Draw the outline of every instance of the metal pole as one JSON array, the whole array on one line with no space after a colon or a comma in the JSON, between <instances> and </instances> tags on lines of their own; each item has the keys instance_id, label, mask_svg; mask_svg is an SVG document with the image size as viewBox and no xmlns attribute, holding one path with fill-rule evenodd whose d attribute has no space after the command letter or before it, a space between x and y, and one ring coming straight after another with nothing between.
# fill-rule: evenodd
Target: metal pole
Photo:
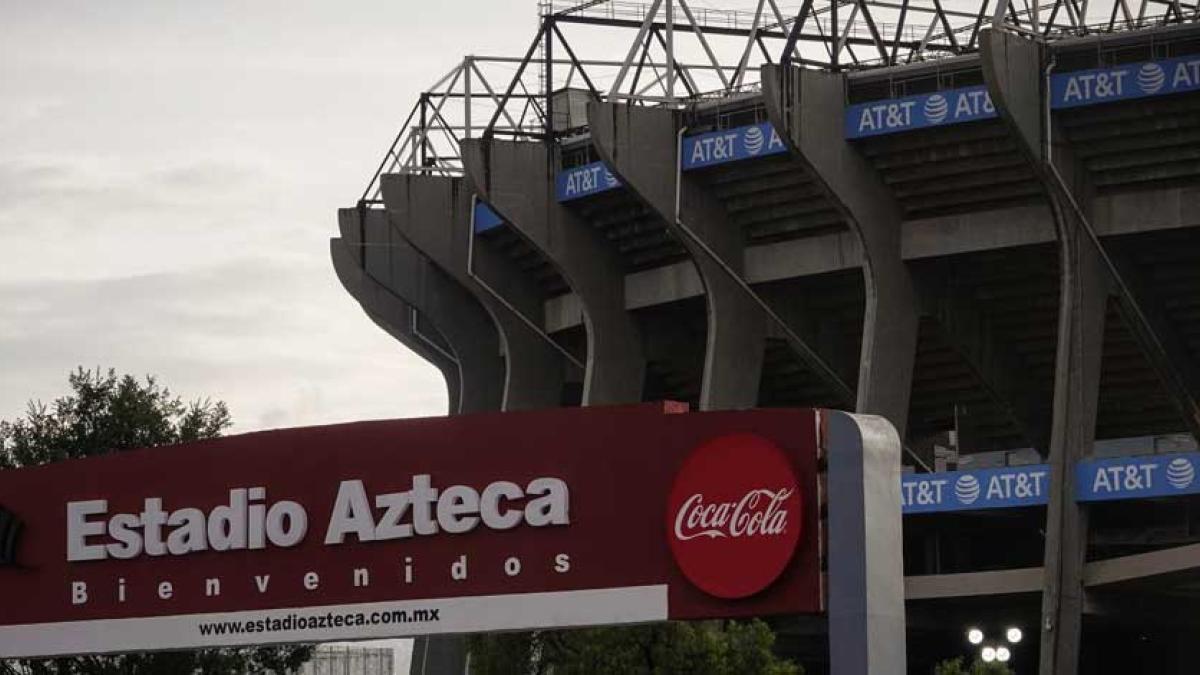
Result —
<instances>
[{"instance_id":1,"label":"metal pole","mask_svg":"<svg viewBox=\"0 0 1200 675\"><path fill-rule=\"evenodd\" d=\"M428 102L428 94L422 94L421 103L419 134L420 144L420 167L425 167L427 163L427 139L426 132L428 128L427 112Z\"/></svg>"},{"instance_id":2,"label":"metal pole","mask_svg":"<svg viewBox=\"0 0 1200 675\"><path fill-rule=\"evenodd\" d=\"M547 15L544 19L545 25L543 29L545 44L545 95L546 123L545 132L548 139L553 139L555 131L554 90L553 77L553 25L553 16Z\"/></svg>"},{"instance_id":3,"label":"metal pole","mask_svg":"<svg viewBox=\"0 0 1200 675\"><path fill-rule=\"evenodd\" d=\"M472 90L471 85L473 57L468 56L463 59L464 81L464 106L465 128L465 138L471 138L472 134Z\"/></svg>"},{"instance_id":4,"label":"metal pole","mask_svg":"<svg viewBox=\"0 0 1200 675\"><path fill-rule=\"evenodd\" d=\"M674 0L666 0L666 46L668 63L667 66L667 99L674 101L675 66L675 60L673 36L674 30Z\"/></svg>"}]
</instances>

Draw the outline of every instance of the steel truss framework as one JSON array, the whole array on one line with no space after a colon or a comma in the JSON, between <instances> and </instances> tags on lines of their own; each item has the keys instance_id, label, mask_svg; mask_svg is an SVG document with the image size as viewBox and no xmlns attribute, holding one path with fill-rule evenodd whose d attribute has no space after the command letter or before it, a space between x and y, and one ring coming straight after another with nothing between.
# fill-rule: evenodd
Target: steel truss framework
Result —
<instances>
[{"instance_id":1,"label":"steel truss framework","mask_svg":"<svg viewBox=\"0 0 1200 675\"><path fill-rule=\"evenodd\" d=\"M1031 5L1029 0L803 0L799 7L781 5L779 0L757 0L754 10L726 10L692 6L698 0L651 0L641 3L612 0L592 0L578 4L541 3L539 27L523 56L467 56L419 95L360 199L367 206L379 203L379 176L385 173L462 174L459 144L463 139L482 135L544 140L571 138L584 131L569 108L569 89L579 97L680 108L703 100L736 98L757 91L759 66L765 63L789 63L830 71L866 70L967 54L978 51L980 30L989 25L1045 41L1200 20L1200 0L1058 0ZM614 59L611 44L629 41L620 59Z\"/></svg>"}]
</instances>

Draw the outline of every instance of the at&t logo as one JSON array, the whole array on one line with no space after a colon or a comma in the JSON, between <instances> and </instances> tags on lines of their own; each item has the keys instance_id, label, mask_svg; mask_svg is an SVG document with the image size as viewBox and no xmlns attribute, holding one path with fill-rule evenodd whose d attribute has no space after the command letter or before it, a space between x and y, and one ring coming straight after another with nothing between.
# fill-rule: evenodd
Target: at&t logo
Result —
<instances>
[{"instance_id":1,"label":"at&t logo","mask_svg":"<svg viewBox=\"0 0 1200 675\"><path fill-rule=\"evenodd\" d=\"M1162 68L1158 64L1152 63L1145 63L1138 71L1136 80L1138 86L1144 93L1152 95L1158 93L1163 87L1166 81L1166 75Z\"/></svg>"},{"instance_id":2,"label":"at&t logo","mask_svg":"<svg viewBox=\"0 0 1200 675\"><path fill-rule=\"evenodd\" d=\"M734 434L714 439L697 448L687 460L677 476L668 500L667 527L670 547L677 564L689 581L710 595L730 599L746 597L764 589L774 581L789 563L800 539L802 524L801 494L791 462L775 444L763 437L751 434Z\"/></svg>"},{"instance_id":3,"label":"at&t logo","mask_svg":"<svg viewBox=\"0 0 1200 675\"><path fill-rule=\"evenodd\" d=\"M1195 478L1195 470L1191 462L1187 458L1180 457L1173 460L1167 464L1166 478L1167 482L1174 488L1178 490L1182 490L1191 486Z\"/></svg>"},{"instance_id":4,"label":"at&t logo","mask_svg":"<svg viewBox=\"0 0 1200 675\"><path fill-rule=\"evenodd\" d=\"M973 504L977 500L980 495L981 487L979 481L972 475L969 474L961 476L956 482L954 488L956 497L960 503L967 505Z\"/></svg>"},{"instance_id":5,"label":"at&t logo","mask_svg":"<svg viewBox=\"0 0 1200 675\"><path fill-rule=\"evenodd\" d=\"M746 131L743 137L743 144L746 152L750 155L756 155L761 152L765 143L765 137L761 129L757 126L750 126Z\"/></svg>"},{"instance_id":6,"label":"at&t logo","mask_svg":"<svg viewBox=\"0 0 1200 675\"><path fill-rule=\"evenodd\" d=\"M949 109L949 105L945 97L939 94L934 94L925 101L923 108L926 119L929 123L935 124L939 124L946 119Z\"/></svg>"}]
</instances>

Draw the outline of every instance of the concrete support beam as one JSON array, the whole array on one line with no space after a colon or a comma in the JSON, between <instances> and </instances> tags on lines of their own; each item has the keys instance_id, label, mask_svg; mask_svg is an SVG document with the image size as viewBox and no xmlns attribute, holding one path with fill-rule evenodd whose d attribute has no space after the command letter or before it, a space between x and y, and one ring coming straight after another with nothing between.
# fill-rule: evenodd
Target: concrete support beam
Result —
<instances>
[{"instance_id":1,"label":"concrete support beam","mask_svg":"<svg viewBox=\"0 0 1200 675\"><path fill-rule=\"evenodd\" d=\"M982 34L981 43L983 71L993 100L1000 110L1000 97L1006 100L1002 115L1042 184L1060 229L1075 228L1087 236L1089 227L1097 236L1105 233L1097 223L1098 200L1087 169L1076 157L1066 135L1050 115L1043 93L1046 63L1039 45L1014 34L989 30ZM1104 272L1112 283L1128 326L1184 422L1195 437L1200 438L1200 369L1166 316L1148 285L1138 283L1135 270L1125 267L1094 243L1089 236L1083 242L1104 263ZM1165 211L1169 220L1179 216L1178 207L1169 202L1158 208L1147 208L1143 219L1162 220ZM1102 214L1112 217L1111 200L1105 200ZM1176 195L1186 199L1184 192Z\"/></svg>"},{"instance_id":2,"label":"concrete support beam","mask_svg":"<svg viewBox=\"0 0 1200 675\"><path fill-rule=\"evenodd\" d=\"M625 304L624 271L614 249L595 228L557 201L554 192L554 161L548 146L538 143L468 139L460 145L468 181L479 197L487 202L534 247L554 265L582 303L582 318L587 334L587 354L583 388L583 405L627 403L640 401L645 374L645 358L642 339L635 321Z\"/></svg>"},{"instance_id":3,"label":"concrete support beam","mask_svg":"<svg viewBox=\"0 0 1200 675\"><path fill-rule=\"evenodd\" d=\"M905 577L905 595L907 600L930 600L981 596L1038 593L1042 590L1043 569L1038 567L978 572L930 575L917 575Z\"/></svg>"},{"instance_id":4,"label":"concrete support beam","mask_svg":"<svg viewBox=\"0 0 1200 675\"><path fill-rule=\"evenodd\" d=\"M1052 242L1057 238L1053 217L1047 205L1031 205L905 221L902 225L902 259L908 261ZM747 247L745 253L747 282L757 284L860 267L862 258L857 236L847 231ZM1096 217L1093 223L1101 237L1200 226L1200 188L1168 188L1100 196L1096 201ZM703 287L692 262L681 262L625 275L626 309L649 307L703 295ZM565 294L545 301L545 326L550 333L582 324L582 307L577 295Z\"/></svg>"},{"instance_id":5,"label":"concrete support beam","mask_svg":"<svg viewBox=\"0 0 1200 675\"><path fill-rule=\"evenodd\" d=\"M588 118L596 151L625 185L662 218L668 228L688 250L703 283L707 305L707 340L700 399L700 409L749 408L757 404L764 350L767 315L713 256L722 260L734 274L744 275L744 233L729 224L719 201L688 179L677 185L678 167L677 130L674 111L595 102L588 105ZM678 222L675 215L678 197Z\"/></svg>"},{"instance_id":6,"label":"concrete support beam","mask_svg":"<svg viewBox=\"0 0 1200 675\"><path fill-rule=\"evenodd\" d=\"M1076 501L1075 466L1091 452L1094 445L1104 329L1108 295L1107 279L1096 255L1077 232L1063 241L1061 259L1062 271L1051 434L1049 447L1051 472L1049 504L1047 509L1040 668L1041 675L1074 675L1077 671L1084 605L1083 572L1087 542L1087 507Z\"/></svg>"},{"instance_id":7,"label":"concrete support beam","mask_svg":"<svg viewBox=\"0 0 1200 675\"><path fill-rule=\"evenodd\" d=\"M338 278L370 316L398 333L397 338L442 370L450 387L451 414L475 412L498 409L502 401L505 368L495 324L484 309L465 289L434 266L392 229L382 211L366 210L361 213L356 209L339 210L342 238L331 240L331 255ZM382 243L369 248L362 245L363 235L370 241ZM427 335L426 319L434 326L435 334Z\"/></svg>"},{"instance_id":8,"label":"concrete support beam","mask_svg":"<svg viewBox=\"0 0 1200 675\"><path fill-rule=\"evenodd\" d=\"M1083 589L1087 535L1087 507L1076 502L1075 467L1092 450L1095 433L1104 328L1110 278L1100 253L1087 236L1085 225L1067 202L1075 196L1064 193L1047 165L1041 59L1038 45L1002 32L987 31L983 34L981 60L992 101L1037 175L1041 177L1054 217L1060 248L1060 292L1050 450L1051 475L1047 513L1039 672L1043 675L1076 675L1078 668L1085 598ZM1082 178L1082 173L1066 163L1068 189L1086 190L1086 185L1071 183ZM1079 204L1091 204L1089 194L1078 193Z\"/></svg>"},{"instance_id":9,"label":"concrete support beam","mask_svg":"<svg viewBox=\"0 0 1200 675\"><path fill-rule=\"evenodd\" d=\"M338 216L342 238L331 239L331 255L338 278L373 320L441 369L448 383L451 415L500 409L503 402L506 369L496 326L488 312L462 286L429 261L391 226L386 212L375 210L341 209ZM414 643L410 674L444 673L452 675L466 671L466 642L461 636L418 638ZM452 354L447 356L430 336L423 335L418 314L431 318Z\"/></svg>"},{"instance_id":10,"label":"concrete support beam","mask_svg":"<svg viewBox=\"0 0 1200 675\"><path fill-rule=\"evenodd\" d=\"M553 407L560 405L566 365L563 354L521 316L537 324L541 320L543 297L532 284L508 259L484 246L474 246L471 224L472 194L462 179L411 175L384 175L381 181L384 202L391 223L405 239L475 297L492 318L498 330L506 359L506 374L502 408L508 410Z\"/></svg>"},{"instance_id":11,"label":"concrete support beam","mask_svg":"<svg viewBox=\"0 0 1200 675\"><path fill-rule=\"evenodd\" d=\"M458 361L442 336L425 320L418 318L415 308L397 296L390 294L381 286L368 277L362 269L351 262L351 256L341 238L332 238L329 243L335 270L345 290L358 301L366 316L386 333L439 370L447 387L447 414L453 415L459 412L462 388Z\"/></svg>"},{"instance_id":12,"label":"concrete support beam","mask_svg":"<svg viewBox=\"0 0 1200 675\"><path fill-rule=\"evenodd\" d=\"M1131 590L1145 589L1149 585L1157 585L1160 589L1163 583L1193 584L1200 579L1200 543L1090 562L1086 567L1085 582L1088 587L1106 587L1113 590L1127 588Z\"/></svg>"},{"instance_id":13,"label":"concrete support beam","mask_svg":"<svg viewBox=\"0 0 1200 675\"><path fill-rule=\"evenodd\" d=\"M889 420L905 439L919 319L916 296L911 276L901 257L901 209L871 166L844 140L843 121L844 75L764 64L762 74L763 97L771 123L857 235L861 243L866 296L866 305L856 404L857 412L881 415Z\"/></svg>"},{"instance_id":14,"label":"concrete support beam","mask_svg":"<svg viewBox=\"0 0 1200 675\"><path fill-rule=\"evenodd\" d=\"M389 310L388 315L378 314L364 307L364 312L379 328L436 367L440 371L447 386L447 415L459 414L462 402L462 391L458 362L448 347L443 351L437 350L437 344L446 342L427 319L421 318L415 309L397 298L400 305L397 311Z\"/></svg>"}]
</instances>

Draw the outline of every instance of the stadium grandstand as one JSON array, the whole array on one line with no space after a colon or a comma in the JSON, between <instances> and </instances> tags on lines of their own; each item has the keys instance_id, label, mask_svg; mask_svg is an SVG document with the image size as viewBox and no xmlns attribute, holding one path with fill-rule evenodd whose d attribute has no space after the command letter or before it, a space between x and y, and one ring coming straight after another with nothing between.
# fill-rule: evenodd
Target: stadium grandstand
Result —
<instances>
[{"instance_id":1,"label":"stadium grandstand","mask_svg":"<svg viewBox=\"0 0 1200 675\"><path fill-rule=\"evenodd\" d=\"M964 652L970 626L989 636L1019 626L1025 638L1011 647L1011 666L1020 673L1193 673L1200 667L1191 640L1200 626L1200 491L1196 440L1200 427L1200 4L1193 0L807 0L800 4L758 0L747 9L716 9L698 0L592 1L574 5L542 3L531 35L513 36L513 56L444 55L453 66L419 95L361 197L348 194L330 254L342 284L377 325L444 373L452 414L674 399L704 410L783 406L828 407L885 416L905 441L904 520L909 673L927 673L938 660ZM827 668L826 625L817 617L776 617L777 647L816 674ZM421 640L412 672L461 673L465 657L461 639Z\"/></svg>"}]
</instances>

